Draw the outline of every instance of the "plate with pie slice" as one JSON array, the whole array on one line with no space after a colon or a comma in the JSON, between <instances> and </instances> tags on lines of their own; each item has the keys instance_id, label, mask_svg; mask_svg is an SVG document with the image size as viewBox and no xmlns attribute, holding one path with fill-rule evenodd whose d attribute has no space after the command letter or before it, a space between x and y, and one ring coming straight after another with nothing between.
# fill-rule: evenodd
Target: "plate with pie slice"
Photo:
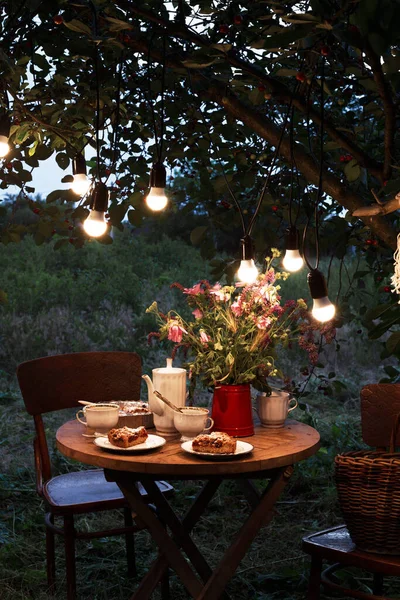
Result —
<instances>
[{"instance_id":1,"label":"plate with pie slice","mask_svg":"<svg viewBox=\"0 0 400 600\"><path fill-rule=\"evenodd\" d=\"M244 456L252 452L254 447L250 443L238 440L236 442L236 449L234 453L212 453L198 452L193 450L192 445L192 440L181 443L181 447L184 451L188 453L202 458L214 460L222 460L242 458Z\"/></svg>"},{"instance_id":2,"label":"plate with pie slice","mask_svg":"<svg viewBox=\"0 0 400 600\"><path fill-rule=\"evenodd\" d=\"M99 447L105 450L108 450L122 452L143 452L155 449L160 447L164 445L166 441L163 437L153 434L149 434L145 442L140 444L125 448L119 447L111 444L107 437L96 437L93 442Z\"/></svg>"}]
</instances>

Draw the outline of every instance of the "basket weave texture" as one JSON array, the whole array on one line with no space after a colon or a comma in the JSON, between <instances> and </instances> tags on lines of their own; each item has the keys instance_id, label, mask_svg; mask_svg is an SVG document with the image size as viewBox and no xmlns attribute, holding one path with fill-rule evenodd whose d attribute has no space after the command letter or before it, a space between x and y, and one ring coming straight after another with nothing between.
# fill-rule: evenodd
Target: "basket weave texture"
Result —
<instances>
[{"instance_id":1,"label":"basket weave texture","mask_svg":"<svg viewBox=\"0 0 400 600\"><path fill-rule=\"evenodd\" d=\"M388 453L375 451L355 451L336 456L335 461L335 476L340 505L346 525L353 541L357 547L363 551L382 554L400 554L400 454L394 452L394 443L400 423L400 415L398 415L394 424Z\"/></svg>"}]
</instances>

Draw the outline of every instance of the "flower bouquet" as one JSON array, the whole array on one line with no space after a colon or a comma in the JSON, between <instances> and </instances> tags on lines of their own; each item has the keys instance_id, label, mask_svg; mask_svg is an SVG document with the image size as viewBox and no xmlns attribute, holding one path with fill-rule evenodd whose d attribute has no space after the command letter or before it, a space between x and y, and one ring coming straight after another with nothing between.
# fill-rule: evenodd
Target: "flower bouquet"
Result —
<instances>
[{"instance_id":1,"label":"flower bouquet","mask_svg":"<svg viewBox=\"0 0 400 600\"><path fill-rule=\"evenodd\" d=\"M270 392L268 378L282 376L276 364L276 350L278 346L289 347L295 342L308 352L311 362L315 364L318 360L318 348L314 338L315 330L319 330L329 343L335 334L331 325L321 325L311 317L304 300L290 300L281 305L279 280L288 278L289 274L276 272L272 261L279 256L279 251L273 249L271 258L266 259L266 272L260 275L255 283L243 286L213 285L204 280L188 289L175 282L172 287L178 288L185 295L193 316L190 321L171 309L167 314L160 313L156 301L145 311L156 315L160 327L158 332L150 334L149 338L155 337L171 340L174 344L173 357L179 348L184 349L193 386L198 379L208 386L251 384L260 391Z\"/></svg>"}]
</instances>

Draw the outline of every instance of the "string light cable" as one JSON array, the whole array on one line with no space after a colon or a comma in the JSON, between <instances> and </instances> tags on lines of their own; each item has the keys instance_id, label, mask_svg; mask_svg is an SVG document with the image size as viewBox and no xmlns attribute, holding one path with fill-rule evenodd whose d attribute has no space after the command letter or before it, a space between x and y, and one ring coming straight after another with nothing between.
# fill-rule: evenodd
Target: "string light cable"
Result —
<instances>
[{"instance_id":1,"label":"string light cable","mask_svg":"<svg viewBox=\"0 0 400 600\"><path fill-rule=\"evenodd\" d=\"M148 61L148 73L149 101L153 124L155 142L157 159L150 171L149 192L145 199L147 205L153 212L159 212L165 209L168 203L168 199L165 192L166 184L166 170L163 161L163 150L165 123L165 101L164 103L165 89L166 55L166 33L163 31L163 46L161 80L160 119L160 137L157 133L157 129L154 106L151 100L150 56L151 46L151 40L149 44Z\"/></svg>"},{"instance_id":2,"label":"string light cable","mask_svg":"<svg viewBox=\"0 0 400 600\"><path fill-rule=\"evenodd\" d=\"M84 229L89 236L94 237L101 237L106 231L108 226L105 217L108 208L109 198L109 191L105 183L102 182L100 174L100 88L99 65L99 51L97 43L95 41L94 69L95 73L96 95L95 127L96 143L96 181L93 192L90 198L89 209L89 214L87 218L84 222ZM93 2L89 0L89 5L92 11L93 17L93 31L95 40L98 35L98 18L97 9Z\"/></svg>"},{"instance_id":3,"label":"string light cable","mask_svg":"<svg viewBox=\"0 0 400 600\"><path fill-rule=\"evenodd\" d=\"M294 125L294 108L292 106L290 122L290 167L291 171L290 184L289 213L289 227L285 233L285 245L286 251L282 263L286 271L292 272L296 272L302 268L304 264L303 258L300 253L299 244L299 233L293 220L292 210L294 191L294 170L296 166L297 186L297 190L299 190L299 181L297 165L295 165L294 150L294 137L293 133ZM299 213L299 203L298 208L295 221L296 221Z\"/></svg>"},{"instance_id":4,"label":"string light cable","mask_svg":"<svg viewBox=\"0 0 400 600\"><path fill-rule=\"evenodd\" d=\"M324 133L324 75L325 57L322 55L321 78L321 95L320 102L321 114L320 137L320 165L318 187L314 208L315 246L316 253L315 266L312 266L306 255L304 241L305 243L309 222L308 221L304 230L303 237L304 258L309 269L307 279L313 303L312 314L317 321L324 322L330 321L335 316L335 306L329 301L327 284L324 275L319 269L320 252L319 243L319 222L320 218L319 211L320 201L322 194L323 173Z\"/></svg>"}]
</instances>

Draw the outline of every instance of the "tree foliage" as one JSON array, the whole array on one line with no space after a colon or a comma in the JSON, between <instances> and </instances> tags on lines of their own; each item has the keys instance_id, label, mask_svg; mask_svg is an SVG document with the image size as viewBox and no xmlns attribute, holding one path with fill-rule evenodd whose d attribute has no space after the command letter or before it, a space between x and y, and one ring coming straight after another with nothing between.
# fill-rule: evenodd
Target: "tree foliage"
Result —
<instances>
[{"instance_id":1,"label":"tree foliage","mask_svg":"<svg viewBox=\"0 0 400 600\"><path fill-rule=\"evenodd\" d=\"M354 218L351 211L373 202L390 200L400 189L399 166L399 143L396 137L400 90L399 3L392 0L313 0L305 2L189 0L135 2L131 0L26 1L1 4L1 34L0 64L3 108L11 114L11 154L0 164L1 187L20 186L21 198L35 192L31 186L32 172L52 154L70 182L72 157L84 149L91 177L104 179L111 188L110 222L119 229L126 217L133 228L140 228L149 216L144 200L150 166L156 157L155 132L160 136L164 114L163 159L175 180L169 210L175 221L193 214L195 229L187 235L213 263L216 277L233 265L214 254L226 239L228 252L234 256L242 233L240 215L227 187L227 181L241 207L246 224L252 216L268 172L271 177L254 230L257 251L264 256L269 246L282 246L283 231L288 225L290 197L301 228L307 223L306 252L314 254L314 211L318 184L322 172L321 227L321 252L341 260L351 245L365 254L383 285L390 271L389 257L396 244L397 215ZM37 244L56 238L56 248L70 242L78 248L87 240L79 224L87 216L88 197L77 203L71 191L63 189L50 192L44 205L29 204L39 217L34 233ZM24 232L23 225L10 221L2 227L1 242L16 242ZM96 130L100 132L99 149L100 163L96 164ZM290 132L290 116L293 108L292 142ZM323 154L320 147L323 120Z\"/></svg>"}]
</instances>

